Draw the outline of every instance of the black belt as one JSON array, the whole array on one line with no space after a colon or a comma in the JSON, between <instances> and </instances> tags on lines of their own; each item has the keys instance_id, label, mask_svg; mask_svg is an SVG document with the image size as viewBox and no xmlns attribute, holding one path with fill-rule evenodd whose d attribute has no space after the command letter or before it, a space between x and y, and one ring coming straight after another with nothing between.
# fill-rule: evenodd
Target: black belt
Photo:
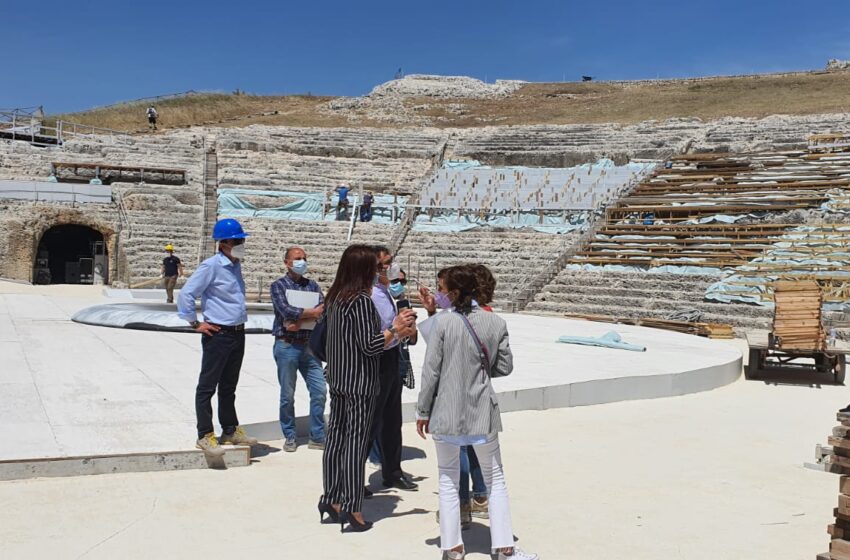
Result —
<instances>
[{"instance_id":1,"label":"black belt","mask_svg":"<svg viewBox=\"0 0 850 560\"><path fill-rule=\"evenodd\" d=\"M309 338L299 338L284 336L277 336L276 339L286 342L290 344L302 345L307 344Z\"/></svg>"},{"instance_id":2,"label":"black belt","mask_svg":"<svg viewBox=\"0 0 850 560\"><path fill-rule=\"evenodd\" d=\"M213 323L208 323L217 327L218 327L220 331L229 332L242 332L246 329L244 324L236 325L221 325Z\"/></svg>"}]
</instances>

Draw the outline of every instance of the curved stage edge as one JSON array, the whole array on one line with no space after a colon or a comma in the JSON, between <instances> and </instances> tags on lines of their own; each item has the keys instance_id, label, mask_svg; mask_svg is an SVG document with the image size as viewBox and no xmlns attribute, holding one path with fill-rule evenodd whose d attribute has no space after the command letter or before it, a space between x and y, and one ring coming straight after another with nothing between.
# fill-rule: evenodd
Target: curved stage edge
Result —
<instances>
[{"instance_id":1,"label":"curved stage edge","mask_svg":"<svg viewBox=\"0 0 850 560\"><path fill-rule=\"evenodd\" d=\"M712 390L733 383L742 373L743 357L740 350L732 344L679 333L637 326L619 325L553 317L505 314L515 358L515 370L511 376L494 380L501 411L508 412L595 405L624 401L672 397ZM612 330L620 333L625 341L645 346L646 353L606 348L553 343L559 335L569 335L598 337ZM278 421L247 423L248 430L261 440L273 440L282 438ZM405 422L415 421L416 387L414 391L403 389L403 418ZM299 436L306 436L309 431L306 407L297 406L297 424ZM422 364L425 348L411 347L411 357L414 364ZM571 364L559 371L559 364Z\"/></svg>"}]
</instances>

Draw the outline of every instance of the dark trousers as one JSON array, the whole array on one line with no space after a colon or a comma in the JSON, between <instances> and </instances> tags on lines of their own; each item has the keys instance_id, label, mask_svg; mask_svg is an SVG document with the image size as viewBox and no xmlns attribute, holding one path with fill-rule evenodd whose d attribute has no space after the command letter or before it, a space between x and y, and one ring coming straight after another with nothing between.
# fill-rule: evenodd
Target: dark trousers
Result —
<instances>
[{"instance_id":1,"label":"dark trousers","mask_svg":"<svg viewBox=\"0 0 850 560\"><path fill-rule=\"evenodd\" d=\"M235 395L245 348L245 332L229 332L221 331L212 336L202 335L202 365L196 392L196 413L199 438L214 431L212 413L211 400L214 394L218 393L218 419L224 433L231 434L239 424L235 408Z\"/></svg>"},{"instance_id":2,"label":"dark trousers","mask_svg":"<svg viewBox=\"0 0 850 560\"><path fill-rule=\"evenodd\" d=\"M331 390L330 413L325 441L326 446L323 458L323 482L324 492L320 502L327 504L341 504L341 511L354 512L361 512L365 483L365 463L368 446L371 440L372 422L375 409L375 396L349 395Z\"/></svg>"},{"instance_id":3,"label":"dark trousers","mask_svg":"<svg viewBox=\"0 0 850 560\"><path fill-rule=\"evenodd\" d=\"M401 392L402 385L399 370L399 351L396 347L383 352L380 362L380 391L376 404L373 428L373 437L377 437L381 453L382 474L385 481L390 481L400 478L403 474L401 468L402 434Z\"/></svg>"}]
</instances>

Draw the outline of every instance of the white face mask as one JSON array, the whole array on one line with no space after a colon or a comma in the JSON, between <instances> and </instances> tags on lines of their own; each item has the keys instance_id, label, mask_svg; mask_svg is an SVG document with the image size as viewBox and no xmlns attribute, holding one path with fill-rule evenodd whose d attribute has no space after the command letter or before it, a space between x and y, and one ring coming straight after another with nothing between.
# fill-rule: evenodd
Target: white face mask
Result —
<instances>
[{"instance_id":1,"label":"white face mask","mask_svg":"<svg viewBox=\"0 0 850 560\"><path fill-rule=\"evenodd\" d=\"M231 256L236 259L243 260L245 255L245 243L231 247Z\"/></svg>"},{"instance_id":2,"label":"white face mask","mask_svg":"<svg viewBox=\"0 0 850 560\"><path fill-rule=\"evenodd\" d=\"M399 278L401 273L400 265L397 263L392 263L387 271L387 277L389 281L395 280Z\"/></svg>"}]
</instances>

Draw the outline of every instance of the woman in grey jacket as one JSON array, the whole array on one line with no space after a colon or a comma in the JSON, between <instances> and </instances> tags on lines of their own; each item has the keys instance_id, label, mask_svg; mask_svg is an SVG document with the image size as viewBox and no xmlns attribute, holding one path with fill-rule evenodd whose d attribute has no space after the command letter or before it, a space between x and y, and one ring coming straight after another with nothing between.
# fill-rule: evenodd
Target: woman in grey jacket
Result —
<instances>
[{"instance_id":1,"label":"woman in grey jacket","mask_svg":"<svg viewBox=\"0 0 850 560\"><path fill-rule=\"evenodd\" d=\"M445 294L454 306L454 312L439 314L429 340L421 375L422 383L417 406L417 432L425 439L425 433L432 433L438 458L441 546L450 560L464 559L464 549L461 535L460 506L458 492L460 471L459 446L472 445L478 457L488 490L491 539L491 548L497 551L499 560L534 560L539 557L514 547L509 504L499 445L498 433L502 428L497 397L491 383L491 378L509 375L513 368L513 360L505 321L496 315L479 309L473 298L476 290L476 276L469 266L458 266L447 269L443 285Z\"/></svg>"}]
</instances>

